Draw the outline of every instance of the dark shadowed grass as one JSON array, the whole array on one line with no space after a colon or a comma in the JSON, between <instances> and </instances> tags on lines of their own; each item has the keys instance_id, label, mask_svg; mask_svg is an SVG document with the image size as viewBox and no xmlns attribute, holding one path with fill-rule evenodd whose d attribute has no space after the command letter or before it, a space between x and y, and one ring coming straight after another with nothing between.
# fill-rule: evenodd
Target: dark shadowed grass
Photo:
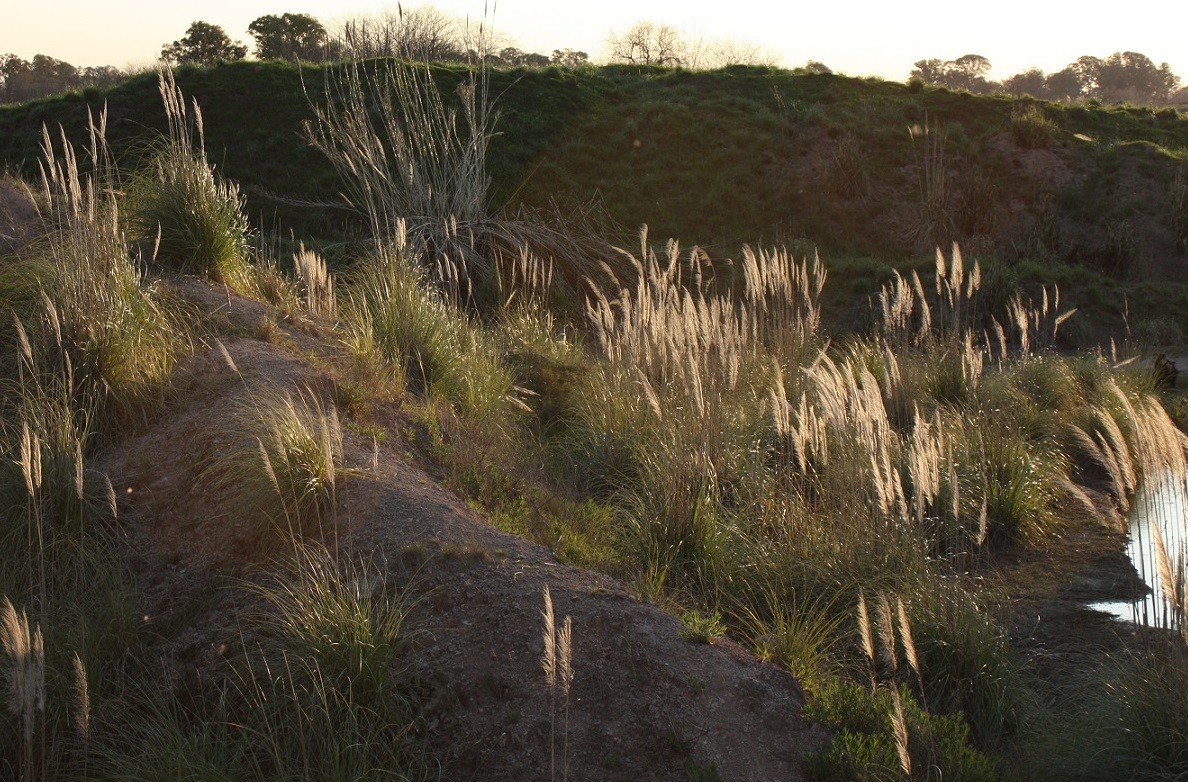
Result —
<instances>
[{"instance_id":1,"label":"dark shadowed grass","mask_svg":"<svg viewBox=\"0 0 1188 782\"><path fill-rule=\"evenodd\" d=\"M179 701L162 692L131 690L127 710L114 713L94 733L93 778L148 780L165 778L289 780L300 779L351 780L378 778L404 780L433 778L417 739L417 705L404 676L411 640L402 623L411 606L401 590L385 583L382 570L364 563L341 565L326 549L295 547L295 558L275 575L246 588L262 602L243 627L243 644L231 653L209 692Z\"/></svg>"}]
</instances>

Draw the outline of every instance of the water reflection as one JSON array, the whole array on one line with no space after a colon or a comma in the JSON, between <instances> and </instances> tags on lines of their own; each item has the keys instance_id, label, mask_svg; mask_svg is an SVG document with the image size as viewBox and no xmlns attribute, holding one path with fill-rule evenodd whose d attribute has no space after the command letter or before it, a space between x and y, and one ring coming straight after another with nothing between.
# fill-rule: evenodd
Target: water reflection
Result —
<instances>
[{"instance_id":1,"label":"water reflection","mask_svg":"<svg viewBox=\"0 0 1188 782\"><path fill-rule=\"evenodd\" d=\"M1158 526L1174 569L1176 563L1188 561L1188 483L1183 476L1174 479L1170 476L1153 486L1140 491L1133 504L1129 518L1129 538L1126 551L1139 575L1151 590L1144 598L1132 601L1118 601L1091 603L1090 607L1145 626L1173 629L1173 614L1164 595L1162 579L1157 564L1154 526Z\"/></svg>"}]
</instances>

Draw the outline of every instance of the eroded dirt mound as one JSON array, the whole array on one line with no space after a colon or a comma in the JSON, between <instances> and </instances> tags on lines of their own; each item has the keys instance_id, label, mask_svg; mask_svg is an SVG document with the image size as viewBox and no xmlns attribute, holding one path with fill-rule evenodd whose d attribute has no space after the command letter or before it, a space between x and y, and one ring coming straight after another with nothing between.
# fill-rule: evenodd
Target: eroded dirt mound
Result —
<instances>
[{"instance_id":1,"label":"eroded dirt mound","mask_svg":"<svg viewBox=\"0 0 1188 782\"><path fill-rule=\"evenodd\" d=\"M407 591L416 604L409 621L416 634L415 677L427 685L425 716L430 755L442 763L444 779L513 780L549 778L551 738L555 734L559 779L567 734L568 779L576 780L688 780L717 771L724 780L793 780L801 778L799 758L822 738L801 720L802 693L792 676L756 659L728 640L709 646L681 638L681 621L636 598L612 578L559 564L550 550L494 529L411 460L395 431L375 456L373 441L346 431L343 451L351 473L340 482L336 548L345 559L363 557L376 564L390 585ZM268 561L269 549L245 545L244 520L227 511L226 500L203 485L203 467L211 453L237 436L221 425L228 410L270 387L311 387L331 399L332 379L283 346L240 337L202 350L179 367L173 399L156 422L108 452L105 464L123 498L130 534L141 540L159 624L180 629L164 647L184 677L198 677L234 640L235 599L214 589L227 574L241 574ZM573 674L567 733L560 703L553 734L550 699L541 665L543 589L551 589L558 623L573 618ZM252 307L220 292L229 311L250 323Z\"/></svg>"}]
</instances>

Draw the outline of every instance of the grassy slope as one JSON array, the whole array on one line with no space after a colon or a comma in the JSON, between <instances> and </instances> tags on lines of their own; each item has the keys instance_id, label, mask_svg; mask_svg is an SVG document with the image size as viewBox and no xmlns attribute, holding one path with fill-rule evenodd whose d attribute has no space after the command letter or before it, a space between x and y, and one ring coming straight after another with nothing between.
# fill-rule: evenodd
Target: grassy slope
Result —
<instances>
[{"instance_id":1,"label":"grassy slope","mask_svg":"<svg viewBox=\"0 0 1188 782\"><path fill-rule=\"evenodd\" d=\"M490 81L500 109L499 134L491 146L492 202L508 209L597 206L600 215L619 226L623 242L631 242L636 225L648 223L654 240L672 237L708 247L713 255L733 255L741 241L790 244L800 254L818 245L836 274L830 293L864 300L886 273L886 263L927 258L931 244L959 240L980 259L1001 259L1009 286L1052 276L1053 266L1083 267L1093 274L1066 270L1078 303L1096 306L1119 326L1123 299L1098 273L1132 280L1177 278L1185 257L1173 247L1177 221L1188 226L1188 202L1174 203L1188 155L1188 121L1174 111L1039 103L1044 122L1025 146L1012 135L1012 112L1032 103L1001 96L978 96L875 80L746 67L710 72L610 66L599 68L496 71ZM339 184L324 159L304 142L300 129L323 92L324 69L245 62L178 72L179 85L205 109L208 155L248 196L248 212L266 232L331 245L352 235L350 214L335 204ZM33 174L42 123L81 128L87 107L109 106L109 138L118 153L133 160L160 121L155 75L145 74L115 88L0 108L0 162ZM940 214L921 215L920 179L927 146L907 132L930 126L943 128L946 193ZM1180 331L1188 331L1188 297L1161 286L1143 306ZM438 71L443 89L453 89L462 74L457 68ZM929 218L942 224L935 232L919 231Z\"/></svg>"}]
</instances>

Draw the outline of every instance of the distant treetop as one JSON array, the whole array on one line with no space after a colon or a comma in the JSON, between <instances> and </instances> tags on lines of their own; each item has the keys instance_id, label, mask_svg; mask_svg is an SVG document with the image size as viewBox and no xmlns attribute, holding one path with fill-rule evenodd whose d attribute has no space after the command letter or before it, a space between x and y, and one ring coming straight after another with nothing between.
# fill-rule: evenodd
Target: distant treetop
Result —
<instances>
[{"instance_id":1,"label":"distant treetop","mask_svg":"<svg viewBox=\"0 0 1188 782\"><path fill-rule=\"evenodd\" d=\"M255 41L255 55L259 60L272 59L294 61L319 61L330 58L331 49L326 28L311 15L286 13L281 15L264 15L251 22L247 28Z\"/></svg>"},{"instance_id":2,"label":"distant treetop","mask_svg":"<svg viewBox=\"0 0 1188 782\"><path fill-rule=\"evenodd\" d=\"M185 37L164 46L160 57L168 63L210 65L223 61L232 61L244 59L247 53L247 46L241 43L232 41L222 27L202 21L195 21L188 27Z\"/></svg>"},{"instance_id":3,"label":"distant treetop","mask_svg":"<svg viewBox=\"0 0 1188 782\"><path fill-rule=\"evenodd\" d=\"M1028 69L999 83L984 78L990 67L990 61L979 55L969 54L950 61L931 59L917 61L908 78L931 84L978 93L999 91L1053 100L1095 99L1109 103L1125 102L1163 104L1172 99L1181 81L1166 62L1157 66L1144 54L1133 52L1117 52L1104 59L1086 55L1059 71L1049 75L1037 68Z\"/></svg>"}]
</instances>

